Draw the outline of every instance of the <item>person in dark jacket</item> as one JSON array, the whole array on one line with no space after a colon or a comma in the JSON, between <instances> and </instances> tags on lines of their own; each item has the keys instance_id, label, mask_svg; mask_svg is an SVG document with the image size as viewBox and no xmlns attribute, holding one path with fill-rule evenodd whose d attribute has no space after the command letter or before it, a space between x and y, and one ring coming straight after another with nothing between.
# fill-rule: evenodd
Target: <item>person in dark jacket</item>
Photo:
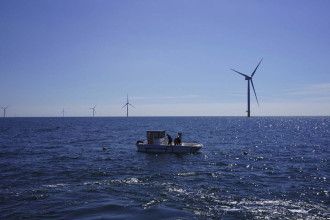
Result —
<instances>
[{"instance_id":1,"label":"person in dark jacket","mask_svg":"<svg viewBox=\"0 0 330 220\"><path fill-rule=\"evenodd\" d=\"M177 138L175 138L174 143L176 145L180 145L181 143L181 138L182 134L180 133L179 132Z\"/></svg>"},{"instance_id":2,"label":"person in dark jacket","mask_svg":"<svg viewBox=\"0 0 330 220\"><path fill-rule=\"evenodd\" d=\"M168 145L172 145L172 137L168 134L167 133L168 141Z\"/></svg>"}]
</instances>

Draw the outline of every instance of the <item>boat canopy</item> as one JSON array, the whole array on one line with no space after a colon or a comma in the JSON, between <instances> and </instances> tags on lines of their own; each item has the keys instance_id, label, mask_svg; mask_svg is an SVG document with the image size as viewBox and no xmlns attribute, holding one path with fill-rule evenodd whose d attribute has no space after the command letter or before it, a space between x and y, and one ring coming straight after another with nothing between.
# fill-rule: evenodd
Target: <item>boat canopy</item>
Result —
<instances>
[{"instance_id":1,"label":"boat canopy","mask_svg":"<svg viewBox=\"0 0 330 220\"><path fill-rule=\"evenodd\" d=\"M152 131L147 131L147 136L148 144L154 144L155 142L159 143L162 139L163 141L165 137L165 130L154 130Z\"/></svg>"}]
</instances>

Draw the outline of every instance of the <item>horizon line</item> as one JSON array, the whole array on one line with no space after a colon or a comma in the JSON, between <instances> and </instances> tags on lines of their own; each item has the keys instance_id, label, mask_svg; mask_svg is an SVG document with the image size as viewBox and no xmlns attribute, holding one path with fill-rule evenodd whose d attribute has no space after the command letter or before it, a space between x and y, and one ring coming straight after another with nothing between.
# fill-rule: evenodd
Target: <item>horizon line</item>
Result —
<instances>
[{"instance_id":1,"label":"horizon line","mask_svg":"<svg viewBox=\"0 0 330 220\"><path fill-rule=\"evenodd\" d=\"M6 116L5 118L127 118L127 116L80 116L64 116L66 117L60 116ZM164 116L161 115L157 116L130 116L130 118L134 118L153 117L242 117L246 118L245 114L240 116L236 115L225 115L220 116L213 115L215 116L205 115L199 115L193 116L185 115L187 116L181 115L176 115ZM256 116L251 116L251 118L256 117L330 117L330 115L254 115ZM2 117L0 117L0 121L2 119L5 119Z\"/></svg>"}]
</instances>

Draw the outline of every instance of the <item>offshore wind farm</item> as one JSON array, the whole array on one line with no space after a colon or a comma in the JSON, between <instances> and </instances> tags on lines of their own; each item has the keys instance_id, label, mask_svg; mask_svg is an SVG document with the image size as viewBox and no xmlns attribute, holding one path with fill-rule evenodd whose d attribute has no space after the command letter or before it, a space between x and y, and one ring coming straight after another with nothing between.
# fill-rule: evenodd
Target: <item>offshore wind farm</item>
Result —
<instances>
[{"instance_id":1,"label":"offshore wind farm","mask_svg":"<svg viewBox=\"0 0 330 220\"><path fill-rule=\"evenodd\" d=\"M6 117L18 117L59 116L58 109L65 105L69 116L85 117L93 114L88 109L91 103L98 103L97 116L126 116L120 108L124 94L129 93L131 102L137 104L138 108L131 111L133 116L245 116L246 96L246 84L239 80L235 74L228 74L228 69L233 68L251 77L249 70L252 64L263 57L262 71L254 76L253 81L261 108L254 108L259 104L250 99L250 116L322 116L330 114L330 90L328 46L329 32L323 28L327 26L328 15L325 10L330 4L326 2L320 2L315 5L307 1L286 3L281 2L216 2L204 4L196 2L186 3L182 2L172 3L166 2L153 4L148 0L142 3L137 2L133 4L114 2L96 4L83 2L80 9L71 16L71 12L76 6L69 2L60 17L57 13L62 4L56 3L27 3L18 6L5 0L0 10L1 27L6 33L1 35L0 66L1 79L0 84L0 105L12 106L7 111ZM91 37L85 33L95 33ZM57 18L67 21L62 23ZM99 15L95 17L92 11Z\"/></svg>"},{"instance_id":2,"label":"offshore wind farm","mask_svg":"<svg viewBox=\"0 0 330 220\"><path fill-rule=\"evenodd\" d=\"M253 0L249 1L156 1L152 0L134 1L67 1L32 1L2 0L0 10L0 108L0 219L226 219L330 219L329 199L330 79L330 56L329 1L292 0L264 1Z\"/></svg>"}]
</instances>

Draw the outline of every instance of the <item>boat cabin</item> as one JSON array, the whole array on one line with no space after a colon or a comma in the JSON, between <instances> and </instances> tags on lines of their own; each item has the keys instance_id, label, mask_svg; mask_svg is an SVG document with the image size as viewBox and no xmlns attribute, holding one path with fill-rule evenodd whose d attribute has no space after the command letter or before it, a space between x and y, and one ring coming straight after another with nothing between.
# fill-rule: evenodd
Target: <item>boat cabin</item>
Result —
<instances>
[{"instance_id":1,"label":"boat cabin","mask_svg":"<svg viewBox=\"0 0 330 220\"><path fill-rule=\"evenodd\" d=\"M147 140L148 144L160 144L164 142L165 142L165 131L163 130L159 131L147 131Z\"/></svg>"}]
</instances>

